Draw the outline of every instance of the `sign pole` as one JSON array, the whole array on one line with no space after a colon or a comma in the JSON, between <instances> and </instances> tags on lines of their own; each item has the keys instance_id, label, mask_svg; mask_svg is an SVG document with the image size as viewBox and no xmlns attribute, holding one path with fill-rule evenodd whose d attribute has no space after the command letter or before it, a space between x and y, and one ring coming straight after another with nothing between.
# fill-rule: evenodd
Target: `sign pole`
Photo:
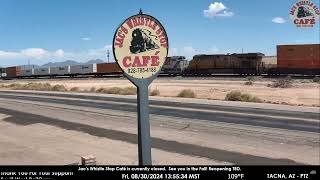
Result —
<instances>
[{"instance_id":1,"label":"sign pole","mask_svg":"<svg viewBox=\"0 0 320 180\"><path fill-rule=\"evenodd\" d=\"M151 144L150 131L149 110L149 95L148 88L151 83L156 77L157 76L153 76L142 80L138 80L129 76L126 77L137 87L137 115L138 125L138 149L139 165L152 165Z\"/></svg>"},{"instance_id":2,"label":"sign pole","mask_svg":"<svg viewBox=\"0 0 320 180\"><path fill-rule=\"evenodd\" d=\"M137 86L138 94L137 100L138 102L137 110L138 112L138 149L139 161L139 165L150 165L152 164L151 153L150 132L149 111L148 89L148 84L141 83L141 85Z\"/></svg>"}]
</instances>

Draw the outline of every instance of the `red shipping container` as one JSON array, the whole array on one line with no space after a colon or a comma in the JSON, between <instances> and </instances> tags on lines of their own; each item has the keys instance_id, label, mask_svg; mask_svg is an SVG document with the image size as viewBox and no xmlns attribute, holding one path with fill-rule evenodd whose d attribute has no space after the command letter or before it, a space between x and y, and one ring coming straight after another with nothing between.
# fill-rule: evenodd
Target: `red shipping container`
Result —
<instances>
[{"instance_id":1,"label":"red shipping container","mask_svg":"<svg viewBox=\"0 0 320 180\"><path fill-rule=\"evenodd\" d=\"M11 78L16 77L21 75L21 66L16 66L12 67L7 67L6 70L7 77Z\"/></svg>"},{"instance_id":2,"label":"red shipping container","mask_svg":"<svg viewBox=\"0 0 320 180\"><path fill-rule=\"evenodd\" d=\"M301 69L299 68L308 69L320 69L320 44L307 44L305 45L281 45L277 46L277 64L278 68L296 68Z\"/></svg>"},{"instance_id":3,"label":"red shipping container","mask_svg":"<svg viewBox=\"0 0 320 180\"><path fill-rule=\"evenodd\" d=\"M122 71L120 67L119 67L117 63L100 63L102 64L97 64L97 73L122 73Z\"/></svg>"}]
</instances>

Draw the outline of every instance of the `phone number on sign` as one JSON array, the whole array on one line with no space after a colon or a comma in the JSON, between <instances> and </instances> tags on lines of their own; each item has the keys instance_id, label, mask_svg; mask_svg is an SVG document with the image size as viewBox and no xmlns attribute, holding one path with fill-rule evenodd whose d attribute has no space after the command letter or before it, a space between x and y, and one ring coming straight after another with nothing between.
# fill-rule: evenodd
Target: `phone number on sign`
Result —
<instances>
[{"instance_id":1,"label":"phone number on sign","mask_svg":"<svg viewBox=\"0 0 320 180\"><path fill-rule=\"evenodd\" d=\"M156 72L156 68L154 67L150 68L130 68L128 69L128 73L141 73L152 72Z\"/></svg>"},{"instance_id":2,"label":"phone number on sign","mask_svg":"<svg viewBox=\"0 0 320 180\"><path fill-rule=\"evenodd\" d=\"M200 178L200 174L122 174L122 178L123 180L130 179L198 179Z\"/></svg>"}]
</instances>

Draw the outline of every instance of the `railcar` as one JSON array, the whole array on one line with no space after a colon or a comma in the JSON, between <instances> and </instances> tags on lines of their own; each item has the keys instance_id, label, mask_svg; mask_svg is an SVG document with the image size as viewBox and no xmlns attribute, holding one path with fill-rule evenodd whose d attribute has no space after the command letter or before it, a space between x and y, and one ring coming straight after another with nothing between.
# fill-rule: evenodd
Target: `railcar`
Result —
<instances>
[{"instance_id":1,"label":"railcar","mask_svg":"<svg viewBox=\"0 0 320 180\"><path fill-rule=\"evenodd\" d=\"M52 67L50 67L50 72L51 76L65 75L69 75L70 73L70 67L68 64L68 66Z\"/></svg>"},{"instance_id":2,"label":"railcar","mask_svg":"<svg viewBox=\"0 0 320 180\"><path fill-rule=\"evenodd\" d=\"M20 75L17 77L29 77L34 76L34 69L33 68L31 69L22 69Z\"/></svg>"},{"instance_id":3,"label":"railcar","mask_svg":"<svg viewBox=\"0 0 320 180\"><path fill-rule=\"evenodd\" d=\"M36 68L32 71L34 71L33 75L38 76L49 76L50 74L50 67L45 67L47 68Z\"/></svg>"},{"instance_id":4,"label":"railcar","mask_svg":"<svg viewBox=\"0 0 320 180\"><path fill-rule=\"evenodd\" d=\"M70 74L73 75L79 75L92 74L97 73L97 64L88 64L86 65L78 65L70 66Z\"/></svg>"}]
</instances>

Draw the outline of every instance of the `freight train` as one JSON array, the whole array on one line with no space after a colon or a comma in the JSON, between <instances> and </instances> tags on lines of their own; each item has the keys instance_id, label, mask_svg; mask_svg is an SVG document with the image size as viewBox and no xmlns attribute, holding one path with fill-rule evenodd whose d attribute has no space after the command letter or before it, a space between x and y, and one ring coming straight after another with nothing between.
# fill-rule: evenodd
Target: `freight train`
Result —
<instances>
[{"instance_id":1,"label":"freight train","mask_svg":"<svg viewBox=\"0 0 320 180\"><path fill-rule=\"evenodd\" d=\"M161 70L160 75L200 76L204 75L225 74L252 75L259 75L263 74L272 75L287 75L291 74L302 75L320 75L320 44L311 44L307 45L281 45L277 46L277 57L267 57L261 53L222 54L208 55L195 55L191 61L186 60L185 56L179 56L167 57ZM6 75L6 78L44 77L51 77L64 76L73 77L83 75L103 76L108 75L122 75L122 71L116 63L103 63L99 64L93 64L69 66L41 68L23 69L19 66L4 68L0 68L0 72L2 76Z\"/></svg>"}]
</instances>

